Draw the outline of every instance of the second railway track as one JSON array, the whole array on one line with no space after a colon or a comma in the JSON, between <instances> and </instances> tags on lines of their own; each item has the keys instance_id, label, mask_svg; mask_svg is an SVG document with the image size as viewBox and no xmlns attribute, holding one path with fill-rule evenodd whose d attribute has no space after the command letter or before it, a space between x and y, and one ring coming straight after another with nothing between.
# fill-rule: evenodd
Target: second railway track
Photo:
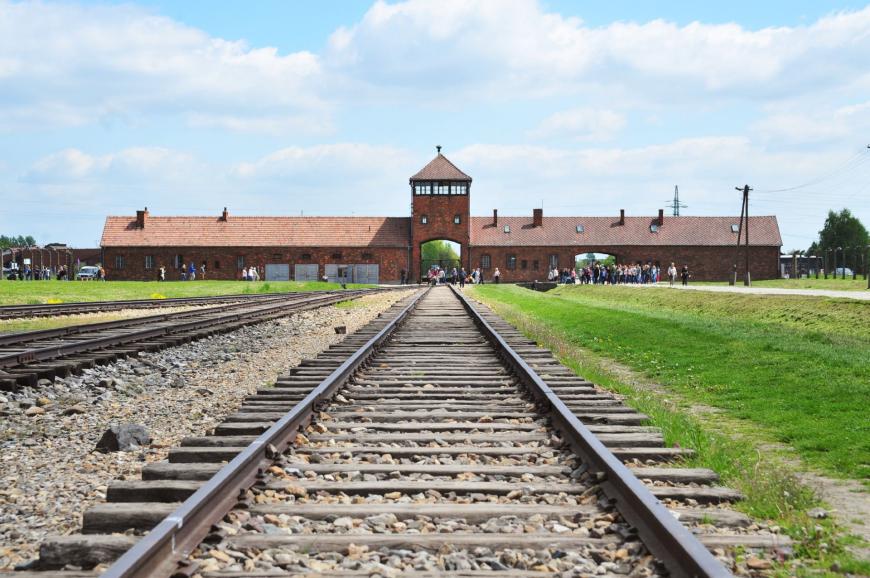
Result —
<instances>
[{"instance_id":1,"label":"second railway track","mask_svg":"<svg viewBox=\"0 0 870 578\"><path fill-rule=\"evenodd\" d=\"M271 295L267 298L230 302L217 306L127 319L0 335L0 389L13 390L23 385L35 386L39 379L52 379L57 376L64 377L82 368L113 361L120 356L134 355L140 351L151 351L253 323L258 323L297 312L328 305L357 297L376 290L352 290Z\"/></svg>"},{"instance_id":2,"label":"second railway track","mask_svg":"<svg viewBox=\"0 0 870 578\"><path fill-rule=\"evenodd\" d=\"M84 513L83 535L62 537L43 543L37 568L49 571L67 567L70 576L93 575L119 556L105 577L193 575L215 578L298 576L500 576L516 578L547 576L729 576L731 568L733 547L761 552L789 544L776 534L747 532L748 518L720 506L741 497L735 491L716 486L713 471L660 466L687 451L664 447L658 430L644 425L645 417L571 372L500 319L443 287L409 297L360 331L251 397L208 436L189 438L170 452L168 461L144 466L142 481L116 481L109 486L106 503ZM717 548L728 569L707 550Z\"/></svg>"}]
</instances>

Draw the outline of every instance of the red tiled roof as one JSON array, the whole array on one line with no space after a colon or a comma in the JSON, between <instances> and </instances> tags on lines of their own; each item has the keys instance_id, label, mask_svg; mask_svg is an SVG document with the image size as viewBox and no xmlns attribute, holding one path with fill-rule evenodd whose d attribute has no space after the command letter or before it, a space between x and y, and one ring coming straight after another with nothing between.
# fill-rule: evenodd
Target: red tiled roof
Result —
<instances>
[{"instance_id":1,"label":"red tiled roof","mask_svg":"<svg viewBox=\"0 0 870 578\"><path fill-rule=\"evenodd\" d=\"M469 182L473 179L460 170L450 161L445 156L439 152L437 156L417 173L411 177L411 180L442 180L465 181Z\"/></svg>"},{"instance_id":2,"label":"red tiled roof","mask_svg":"<svg viewBox=\"0 0 870 578\"><path fill-rule=\"evenodd\" d=\"M318 247L407 247L410 237L410 218L404 217L260 217L230 216L226 222L217 217L169 217L147 216L144 228L137 228L135 216L109 216L106 220L101 241L103 247L187 246L204 247L269 246Z\"/></svg>"},{"instance_id":3,"label":"red tiled roof","mask_svg":"<svg viewBox=\"0 0 870 578\"><path fill-rule=\"evenodd\" d=\"M619 226L619 219L614 217L544 217L542 227L533 227L532 217L510 217L498 216L498 227L493 226L492 217L471 217L471 243L475 246L576 246L602 245L713 246L736 245L737 234L732 232L731 225L739 222L739 217L666 216L662 227L656 232L650 231L650 225L657 223L657 217L626 217L624 225ZM782 242L775 216L750 217L750 244L764 246L781 246ZM582 224L584 233L577 233L576 226ZM510 225L511 233L504 233L504 225Z\"/></svg>"}]
</instances>

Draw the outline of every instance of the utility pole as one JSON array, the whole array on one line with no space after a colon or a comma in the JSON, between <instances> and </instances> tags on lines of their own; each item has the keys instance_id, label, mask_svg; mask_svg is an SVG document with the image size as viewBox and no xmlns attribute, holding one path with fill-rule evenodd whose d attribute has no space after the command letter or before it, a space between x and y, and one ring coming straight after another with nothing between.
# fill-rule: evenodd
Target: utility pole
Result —
<instances>
[{"instance_id":1,"label":"utility pole","mask_svg":"<svg viewBox=\"0 0 870 578\"><path fill-rule=\"evenodd\" d=\"M740 242L743 231L745 230L745 269L744 286L751 286L750 263L749 240L749 193L752 189L748 184L741 187L735 187L736 190L743 192L741 215L738 231L737 250L735 257L733 280L732 284L736 284L737 274L737 262L739 258L739 254Z\"/></svg>"},{"instance_id":2,"label":"utility pole","mask_svg":"<svg viewBox=\"0 0 870 578\"><path fill-rule=\"evenodd\" d=\"M680 202L679 197L679 192L678 187L679 186L675 185L675 189L674 196L673 200L667 201L668 205L672 208L672 212L673 216L680 216L680 208L687 208L688 206Z\"/></svg>"}]
</instances>

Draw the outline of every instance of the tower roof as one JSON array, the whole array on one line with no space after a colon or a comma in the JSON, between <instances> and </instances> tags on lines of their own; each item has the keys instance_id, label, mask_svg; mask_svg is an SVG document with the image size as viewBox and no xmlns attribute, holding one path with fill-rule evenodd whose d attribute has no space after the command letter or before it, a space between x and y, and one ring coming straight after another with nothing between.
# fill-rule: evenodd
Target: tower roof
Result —
<instances>
[{"instance_id":1,"label":"tower roof","mask_svg":"<svg viewBox=\"0 0 870 578\"><path fill-rule=\"evenodd\" d=\"M440 152L440 145L437 156L418 172L410 178L411 181L425 180L433 180L462 181L471 182L472 178L459 169Z\"/></svg>"}]
</instances>

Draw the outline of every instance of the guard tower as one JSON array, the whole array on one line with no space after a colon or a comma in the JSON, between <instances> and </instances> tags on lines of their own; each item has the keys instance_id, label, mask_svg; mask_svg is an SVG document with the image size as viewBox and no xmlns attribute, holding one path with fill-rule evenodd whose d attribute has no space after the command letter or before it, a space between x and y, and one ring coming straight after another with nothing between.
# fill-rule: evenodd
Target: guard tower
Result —
<instances>
[{"instance_id":1,"label":"guard tower","mask_svg":"<svg viewBox=\"0 0 870 578\"><path fill-rule=\"evenodd\" d=\"M412 210L411 233L412 241L411 280L419 280L421 276L421 245L432 240L449 240L459 244L461 261L465 267L469 269L468 250L470 235L470 196L471 178L460 170L441 153L441 146L437 146L437 156L417 173L410 178L412 197Z\"/></svg>"}]
</instances>

